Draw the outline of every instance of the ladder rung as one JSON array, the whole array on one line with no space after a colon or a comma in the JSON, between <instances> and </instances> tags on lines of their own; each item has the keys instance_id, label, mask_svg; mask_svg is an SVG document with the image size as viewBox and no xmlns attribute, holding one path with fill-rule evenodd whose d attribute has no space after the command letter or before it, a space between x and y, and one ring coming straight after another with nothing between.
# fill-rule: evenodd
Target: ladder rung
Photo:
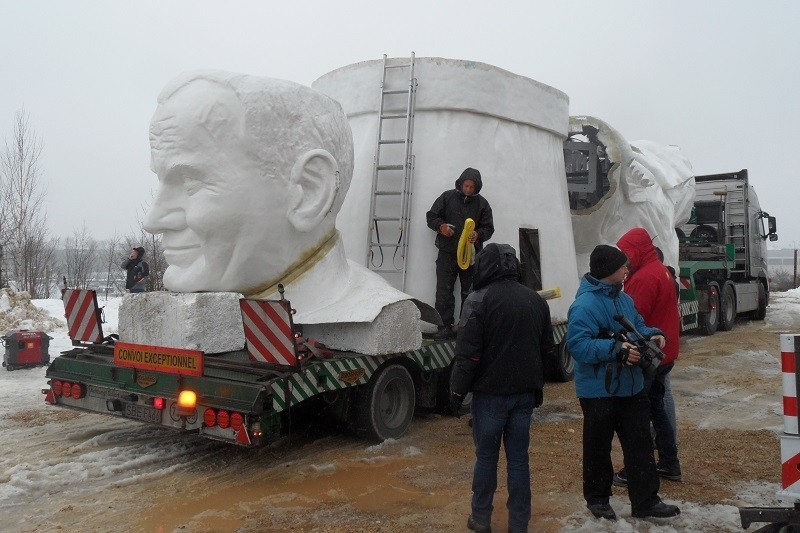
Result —
<instances>
[{"instance_id":1,"label":"ladder rung","mask_svg":"<svg viewBox=\"0 0 800 533\"><path fill-rule=\"evenodd\" d=\"M375 191L375 195L398 195L402 194L402 192L396 191Z\"/></svg>"},{"instance_id":2,"label":"ladder rung","mask_svg":"<svg viewBox=\"0 0 800 533\"><path fill-rule=\"evenodd\" d=\"M405 245L401 245L396 243L390 243L386 244L378 242L371 242L370 245L372 247L378 247L385 248L389 247L394 248L405 248Z\"/></svg>"},{"instance_id":3,"label":"ladder rung","mask_svg":"<svg viewBox=\"0 0 800 533\"><path fill-rule=\"evenodd\" d=\"M395 68L409 68L413 65L411 64L399 64L395 65L386 65L385 67L386 69Z\"/></svg>"},{"instance_id":4,"label":"ladder rung","mask_svg":"<svg viewBox=\"0 0 800 533\"><path fill-rule=\"evenodd\" d=\"M405 89L401 90L396 89L394 90L385 90L381 92L385 95L400 94L407 94L409 90Z\"/></svg>"},{"instance_id":5,"label":"ladder rung","mask_svg":"<svg viewBox=\"0 0 800 533\"><path fill-rule=\"evenodd\" d=\"M376 170L401 170L405 169L403 164L399 164L395 165L379 165Z\"/></svg>"},{"instance_id":6,"label":"ladder rung","mask_svg":"<svg viewBox=\"0 0 800 533\"><path fill-rule=\"evenodd\" d=\"M373 221L377 222L384 221L399 221L402 219L399 217L373 217Z\"/></svg>"},{"instance_id":7,"label":"ladder rung","mask_svg":"<svg viewBox=\"0 0 800 533\"><path fill-rule=\"evenodd\" d=\"M379 144L398 144L405 143L405 139L388 139L386 140L381 140L380 139Z\"/></svg>"},{"instance_id":8,"label":"ladder rung","mask_svg":"<svg viewBox=\"0 0 800 533\"><path fill-rule=\"evenodd\" d=\"M383 119L395 119L406 118L409 116L406 114L387 114L385 115L381 115L382 120Z\"/></svg>"},{"instance_id":9,"label":"ladder rung","mask_svg":"<svg viewBox=\"0 0 800 533\"><path fill-rule=\"evenodd\" d=\"M401 269L370 269L374 272L379 273L401 273L404 271Z\"/></svg>"}]
</instances>

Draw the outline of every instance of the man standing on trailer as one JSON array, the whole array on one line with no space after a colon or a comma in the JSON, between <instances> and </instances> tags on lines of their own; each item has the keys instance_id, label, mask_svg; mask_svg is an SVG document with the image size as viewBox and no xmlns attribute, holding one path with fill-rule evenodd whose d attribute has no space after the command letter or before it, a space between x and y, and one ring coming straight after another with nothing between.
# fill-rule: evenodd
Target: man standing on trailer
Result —
<instances>
[{"instance_id":1,"label":"man standing on trailer","mask_svg":"<svg viewBox=\"0 0 800 533\"><path fill-rule=\"evenodd\" d=\"M460 280L461 305L463 305L472 284L473 266L469 265L465 270L459 267L457 256L459 240L467 219L473 219L475 227L468 237L468 242L474 245L476 254L482 249L483 243L490 239L494 231L492 210L487 200L479 194L482 187L481 173L476 169L467 167L455 182L455 188L444 192L437 198L427 213L427 226L437 234L435 243L438 250L436 262L436 284L435 307L443 322L434 338L442 340L454 337L453 327L455 308L454 290L456 278Z\"/></svg>"}]
</instances>

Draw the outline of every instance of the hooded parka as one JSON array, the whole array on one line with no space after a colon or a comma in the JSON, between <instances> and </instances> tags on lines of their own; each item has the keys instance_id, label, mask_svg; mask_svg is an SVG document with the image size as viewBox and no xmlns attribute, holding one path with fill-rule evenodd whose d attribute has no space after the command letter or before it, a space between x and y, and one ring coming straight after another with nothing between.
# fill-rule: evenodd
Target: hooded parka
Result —
<instances>
[{"instance_id":1,"label":"hooded parka","mask_svg":"<svg viewBox=\"0 0 800 533\"><path fill-rule=\"evenodd\" d=\"M633 228L620 238L616 245L628 256L630 265L628 276L624 284L624 292L631 296L639 313L649 326L657 327L664 333L667 342L663 350L665 356L660 365L665 365L673 362L678 358L679 348L680 324L681 320L674 278L665 265L659 260L656 249L648 232L642 228Z\"/></svg>"}]
</instances>

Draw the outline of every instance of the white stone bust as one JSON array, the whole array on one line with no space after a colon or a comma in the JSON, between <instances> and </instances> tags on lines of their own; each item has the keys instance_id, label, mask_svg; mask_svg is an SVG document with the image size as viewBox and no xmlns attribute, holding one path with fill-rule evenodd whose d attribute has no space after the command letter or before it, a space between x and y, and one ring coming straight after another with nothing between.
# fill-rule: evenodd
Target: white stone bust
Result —
<instances>
[{"instance_id":1,"label":"white stone bust","mask_svg":"<svg viewBox=\"0 0 800 533\"><path fill-rule=\"evenodd\" d=\"M277 298L280 283L296 311L295 323L315 325L374 322L385 307L391 316L400 312L408 326L410 343L385 345L380 350L411 349L420 343L418 304L427 307L390 286L383 278L348 260L334 221L350 185L353 169L353 141L348 121L337 101L314 90L288 81L216 71L199 71L181 75L168 84L160 95L150 129L152 167L161 184L143 225L147 231L163 235L162 243L168 266L164 274L164 287L178 293L208 292L212 293L233 292L256 298ZM354 350L362 346L339 328L335 335L344 339L337 348ZM375 334L365 331L365 339Z\"/></svg>"},{"instance_id":2,"label":"white stone bust","mask_svg":"<svg viewBox=\"0 0 800 533\"><path fill-rule=\"evenodd\" d=\"M278 282L335 235L335 218L348 189L353 167L353 143L348 123L337 102L307 87L286 81L213 71L204 71L180 75L162 90L150 129L152 167L161 184L144 224L146 231L163 234L163 248L169 266L164 275L164 286L176 292L231 291L254 294Z\"/></svg>"}]
</instances>

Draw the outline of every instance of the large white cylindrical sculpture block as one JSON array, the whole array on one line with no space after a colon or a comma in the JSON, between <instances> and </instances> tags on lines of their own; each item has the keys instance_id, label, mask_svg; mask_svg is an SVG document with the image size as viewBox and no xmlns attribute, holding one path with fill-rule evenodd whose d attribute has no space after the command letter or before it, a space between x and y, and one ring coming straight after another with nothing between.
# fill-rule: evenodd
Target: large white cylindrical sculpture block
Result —
<instances>
[{"instance_id":1,"label":"large white cylindrical sculpture block","mask_svg":"<svg viewBox=\"0 0 800 533\"><path fill-rule=\"evenodd\" d=\"M435 233L426 226L426 214L434 201L443 191L453 188L456 180L465 168L472 167L481 171L483 184L480 194L488 200L493 210L495 233L489 242L509 243L519 252L521 235L528 240L533 234L537 243L543 288L559 286L564 297L549 302L554 319L563 318L579 284L564 169L563 145L568 125L568 97L560 91L538 82L483 63L437 58L416 58L415 65L417 87L412 151L415 163L411 200L409 242L405 293L433 305L435 292ZM355 155L354 174L348 195L337 220L337 226L343 234L348 257L365 265L368 259L368 242L373 165L378 135L380 96L383 61L377 60L354 64L330 72L314 82L312 87L338 100L349 118L354 139ZM406 69L391 69L387 86L403 87L408 85ZM384 127L392 128L381 137L404 137L403 121L383 121ZM394 102L387 101L391 111L404 109L406 96L401 94ZM388 249L382 258L371 258L388 264L398 259Z\"/></svg>"}]
</instances>

